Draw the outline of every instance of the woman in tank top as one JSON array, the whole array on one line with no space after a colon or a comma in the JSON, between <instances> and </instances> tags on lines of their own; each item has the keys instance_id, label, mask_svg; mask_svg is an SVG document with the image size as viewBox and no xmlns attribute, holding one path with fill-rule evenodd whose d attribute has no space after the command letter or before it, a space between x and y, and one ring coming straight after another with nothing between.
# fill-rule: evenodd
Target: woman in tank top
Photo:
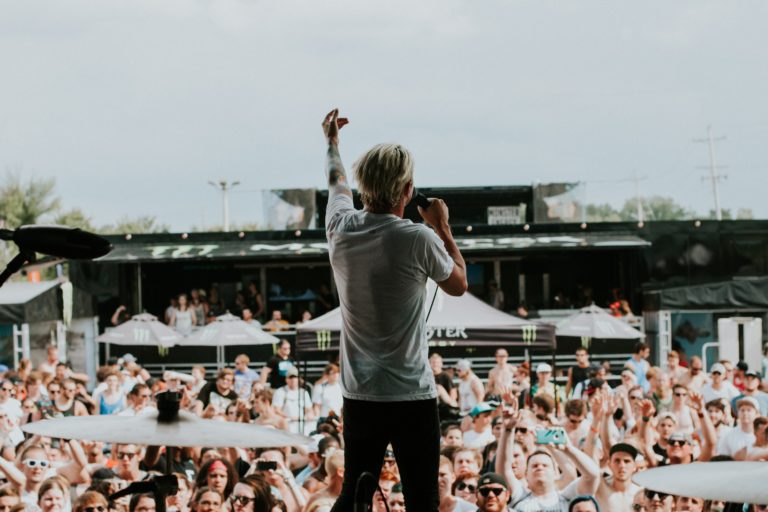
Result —
<instances>
[{"instance_id":1,"label":"woman in tank top","mask_svg":"<svg viewBox=\"0 0 768 512\"><path fill-rule=\"evenodd\" d=\"M115 414L121 411L125 408L125 395L120 385L119 377L117 373L111 373L106 377L105 382L107 389L99 395L99 414L104 415L108 415Z\"/></svg>"},{"instance_id":2,"label":"woman in tank top","mask_svg":"<svg viewBox=\"0 0 768 512\"><path fill-rule=\"evenodd\" d=\"M175 308L171 319L171 326L175 327L176 331L183 335L188 335L192 332L192 327L196 325L195 320L196 315L194 310L190 307L186 294L180 294L178 297L178 307Z\"/></svg>"}]
</instances>

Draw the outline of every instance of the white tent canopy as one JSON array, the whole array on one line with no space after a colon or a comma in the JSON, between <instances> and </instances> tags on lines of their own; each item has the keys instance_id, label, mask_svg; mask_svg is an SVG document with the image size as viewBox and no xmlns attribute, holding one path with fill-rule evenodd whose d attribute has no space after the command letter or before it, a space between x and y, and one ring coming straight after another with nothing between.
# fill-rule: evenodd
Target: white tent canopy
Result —
<instances>
[{"instance_id":1,"label":"white tent canopy","mask_svg":"<svg viewBox=\"0 0 768 512\"><path fill-rule=\"evenodd\" d=\"M578 337L584 339L641 339L645 335L622 320L611 315L601 308L593 304L583 308L577 313L559 322L556 327L556 335Z\"/></svg>"},{"instance_id":2,"label":"white tent canopy","mask_svg":"<svg viewBox=\"0 0 768 512\"><path fill-rule=\"evenodd\" d=\"M172 347L184 338L173 329L162 323L154 315L143 313L134 316L129 320L97 337L96 341L104 343L123 345Z\"/></svg>"}]
</instances>

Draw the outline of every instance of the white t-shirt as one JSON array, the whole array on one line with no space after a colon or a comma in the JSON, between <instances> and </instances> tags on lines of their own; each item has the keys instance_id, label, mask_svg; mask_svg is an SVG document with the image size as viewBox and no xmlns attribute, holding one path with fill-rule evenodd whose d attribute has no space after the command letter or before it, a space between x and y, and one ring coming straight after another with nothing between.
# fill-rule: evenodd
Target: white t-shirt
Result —
<instances>
[{"instance_id":1,"label":"white t-shirt","mask_svg":"<svg viewBox=\"0 0 768 512\"><path fill-rule=\"evenodd\" d=\"M711 383L704 385L701 389L701 393L705 402L705 403L716 399L723 399L730 403L732 399L739 395L740 391L728 381L723 381L723 382L719 390L714 389Z\"/></svg>"},{"instance_id":2,"label":"white t-shirt","mask_svg":"<svg viewBox=\"0 0 768 512\"><path fill-rule=\"evenodd\" d=\"M490 426L480 433L479 433L472 429L463 433L463 447L470 448L481 450L488 444L496 440L492 433L491 427Z\"/></svg>"},{"instance_id":3,"label":"white t-shirt","mask_svg":"<svg viewBox=\"0 0 768 512\"><path fill-rule=\"evenodd\" d=\"M437 397L433 374L428 363L428 347L425 322L426 282L428 277L439 283L450 276L454 263L439 237L428 227L388 214L376 214L354 209L351 197L336 193L329 201L326 216L326 229L329 246L329 254L339 295L342 320L341 339L341 382L344 398L372 401L397 401L433 399Z\"/></svg>"},{"instance_id":4,"label":"white t-shirt","mask_svg":"<svg viewBox=\"0 0 768 512\"><path fill-rule=\"evenodd\" d=\"M477 506L461 498L457 498L452 512L475 512L479 509Z\"/></svg>"},{"instance_id":5,"label":"white t-shirt","mask_svg":"<svg viewBox=\"0 0 768 512\"><path fill-rule=\"evenodd\" d=\"M12 419L16 425L18 425L23 415L23 410L20 401L14 398L8 398L4 403L0 404L0 411L4 412L8 418Z\"/></svg>"},{"instance_id":6,"label":"white t-shirt","mask_svg":"<svg viewBox=\"0 0 768 512\"><path fill-rule=\"evenodd\" d=\"M330 411L334 411L340 417L343 403L341 386L337 381L335 384L325 383L314 386L313 391L313 404L320 405L320 416L327 416Z\"/></svg>"},{"instance_id":7,"label":"white t-shirt","mask_svg":"<svg viewBox=\"0 0 768 512\"><path fill-rule=\"evenodd\" d=\"M511 509L515 512L568 512L570 501L578 495L578 486L580 478L571 483L561 491L555 491L543 496L536 496L532 493L522 494L519 496L513 496Z\"/></svg>"},{"instance_id":8,"label":"white t-shirt","mask_svg":"<svg viewBox=\"0 0 768 512\"><path fill-rule=\"evenodd\" d=\"M744 432L737 426L722 434L717 444L717 455L725 455L732 456L737 452L743 448L748 448L756 443L754 434Z\"/></svg>"}]
</instances>

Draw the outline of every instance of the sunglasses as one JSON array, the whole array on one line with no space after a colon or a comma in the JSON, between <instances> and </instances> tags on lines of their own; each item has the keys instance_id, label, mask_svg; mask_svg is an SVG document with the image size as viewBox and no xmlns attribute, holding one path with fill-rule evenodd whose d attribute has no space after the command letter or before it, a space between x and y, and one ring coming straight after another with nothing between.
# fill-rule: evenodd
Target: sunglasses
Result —
<instances>
[{"instance_id":1,"label":"sunglasses","mask_svg":"<svg viewBox=\"0 0 768 512\"><path fill-rule=\"evenodd\" d=\"M233 503L237 503L244 506L251 502L255 502L255 497L250 497L242 495L232 495L229 500Z\"/></svg>"},{"instance_id":2,"label":"sunglasses","mask_svg":"<svg viewBox=\"0 0 768 512\"><path fill-rule=\"evenodd\" d=\"M673 394L677 397L686 397L687 395L687 393L675 393Z\"/></svg>"},{"instance_id":3,"label":"sunglasses","mask_svg":"<svg viewBox=\"0 0 768 512\"><path fill-rule=\"evenodd\" d=\"M40 459L27 459L22 462L29 468L37 468L35 467L47 468L50 464L48 460Z\"/></svg>"},{"instance_id":4,"label":"sunglasses","mask_svg":"<svg viewBox=\"0 0 768 512\"><path fill-rule=\"evenodd\" d=\"M714 375L722 375L722 373L718 371L713 371L715 372L711 372L713 376Z\"/></svg>"},{"instance_id":5,"label":"sunglasses","mask_svg":"<svg viewBox=\"0 0 768 512\"><path fill-rule=\"evenodd\" d=\"M654 496L657 496L660 501L664 501L669 495L670 494L655 491L651 490L644 490L644 495L647 499L652 500Z\"/></svg>"},{"instance_id":6,"label":"sunglasses","mask_svg":"<svg viewBox=\"0 0 768 512\"><path fill-rule=\"evenodd\" d=\"M634 395L635 396L630 395L629 398L631 400L642 400L643 398L642 396Z\"/></svg>"},{"instance_id":7,"label":"sunglasses","mask_svg":"<svg viewBox=\"0 0 768 512\"><path fill-rule=\"evenodd\" d=\"M467 490L470 492L474 492L477 490L477 486L473 484L469 484L464 482L459 482L456 486L457 491L458 490Z\"/></svg>"},{"instance_id":8,"label":"sunglasses","mask_svg":"<svg viewBox=\"0 0 768 512\"><path fill-rule=\"evenodd\" d=\"M108 509L107 508L101 505L95 505L97 506L92 506L82 508L83 512L104 512Z\"/></svg>"},{"instance_id":9,"label":"sunglasses","mask_svg":"<svg viewBox=\"0 0 768 512\"><path fill-rule=\"evenodd\" d=\"M507 490L502 487L481 487L478 491L483 497L487 497L491 494L498 496Z\"/></svg>"},{"instance_id":10,"label":"sunglasses","mask_svg":"<svg viewBox=\"0 0 768 512\"><path fill-rule=\"evenodd\" d=\"M685 440L671 440L667 442L669 443L668 444L675 446L679 446L681 447L686 445L689 443Z\"/></svg>"},{"instance_id":11,"label":"sunglasses","mask_svg":"<svg viewBox=\"0 0 768 512\"><path fill-rule=\"evenodd\" d=\"M8 387L2 387L1 389L4 391L9 392L11 392L15 389L11 387L10 388Z\"/></svg>"},{"instance_id":12,"label":"sunglasses","mask_svg":"<svg viewBox=\"0 0 768 512\"><path fill-rule=\"evenodd\" d=\"M527 434L528 432L528 428L526 427L517 427L515 430L516 433Z\"/></svg>"},{"instance_id":13,"label":"sunglasses","mask_svg":"<svg viewBox=\"0 0 768 512\"><path fill-rule=\"evenodd\" d=\"M134 452L118 452L117 457L118 455L118 459L122 459L127 457L127 458L131 459L136 456L136 453Z\"/></svg>"}]
</instances>

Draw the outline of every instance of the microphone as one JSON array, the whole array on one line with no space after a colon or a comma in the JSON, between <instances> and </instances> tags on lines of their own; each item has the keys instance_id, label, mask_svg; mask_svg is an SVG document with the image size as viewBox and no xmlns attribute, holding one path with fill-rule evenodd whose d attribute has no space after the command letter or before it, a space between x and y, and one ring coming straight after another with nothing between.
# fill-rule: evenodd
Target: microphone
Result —
<instances>
[{"instance_id":1,"label":"microphone","mask_svg":"<svg viewBox=\"0 0 768 512\"><path fill-rule=\"evenodd\" d=\"M107 254L112 248L111 244L103 237L75 228L59 226L50 226L30 225L19 227L14 231L6 229L0 229L0 240L6 240L13 241L19 248L19 252L8 264L6 268L0 275L0 286L14 273L21 269L25 263L35 262L36 253L69 259L93 259Z\"/></svg>"},{"instance_id":2,"label":"microphone","mask_svg":"<svg viewBox=\"0 0 768 512\"><path fill-rule=\"evenodd\" d=\"M30 225L20 227L13 232L12 239L19 247L21 252L34 252L69 259L93 259L107 254L112 248L111 244L101 236L74 227Z\"/></svg>"},{"instance_id":3,"label":"microphone","mask_svg":"<svg viewBox=\"0 0 768 512\"><path fill-rule=\"evenodd\" d=\"M410 204L415 204L423 209L428 209L431 203L429 199L423 194L419 192L414 188L413 194L411 199Z\"/></svg>"}]
</instances>

